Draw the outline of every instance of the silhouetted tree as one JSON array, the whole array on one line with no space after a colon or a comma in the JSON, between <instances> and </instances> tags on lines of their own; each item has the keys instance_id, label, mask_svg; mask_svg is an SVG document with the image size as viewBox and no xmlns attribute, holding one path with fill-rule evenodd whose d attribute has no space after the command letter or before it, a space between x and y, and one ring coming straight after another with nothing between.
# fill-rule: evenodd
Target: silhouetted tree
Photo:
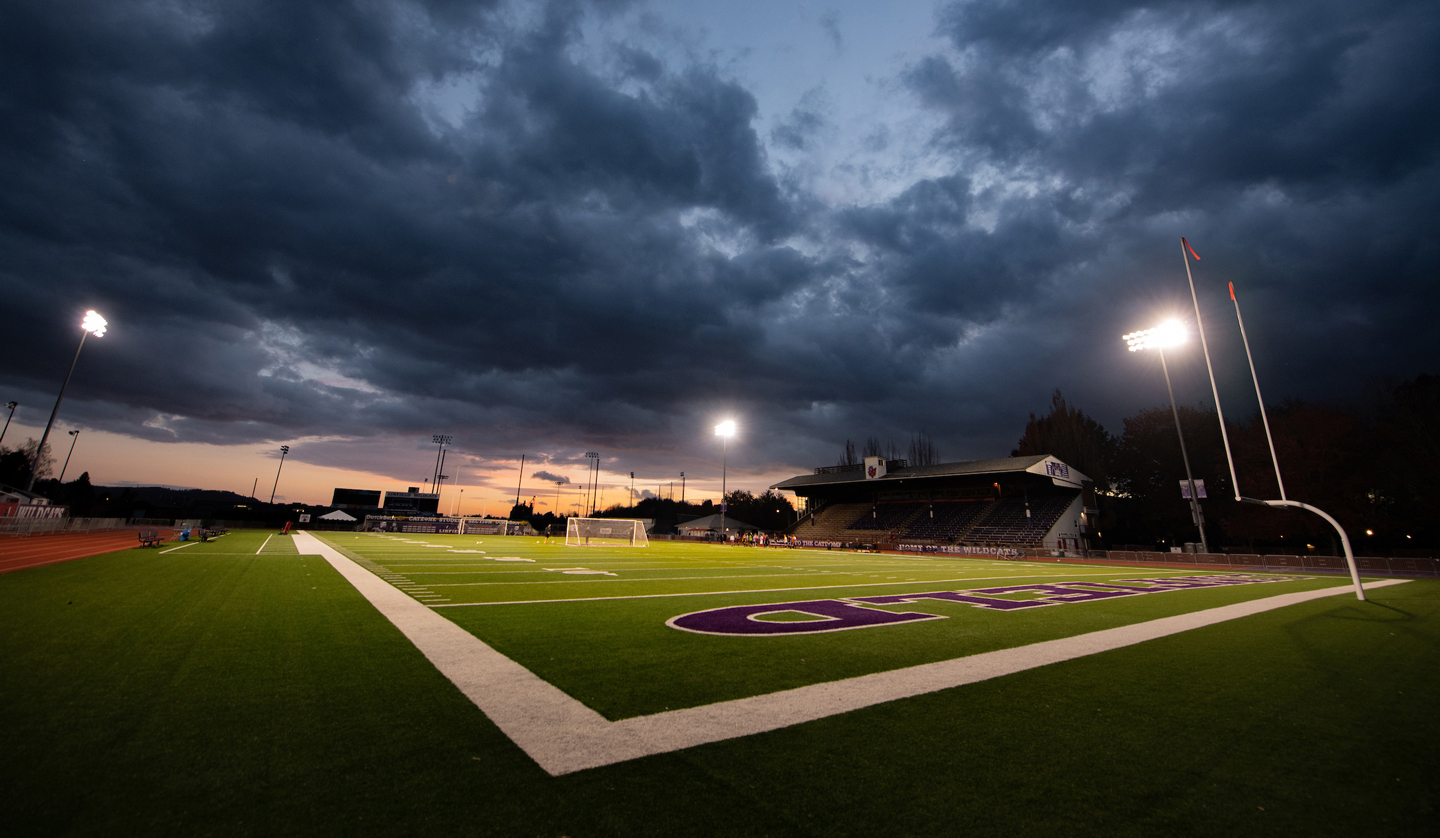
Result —
<instances>
[{"instance_id":1,"label":"silhouetted tree","mask_svg":"<svg viewBox=\"0 0 1440 838\"><path fill-rule=\"evenodd\" d=\"M926 431L923 429L912 436L909 446L907 460L908 466L926 466L939 464L941 460L938 448Z\"/></svg>"},{"instance_id":2,"label":"silhouetted tree","mask_svg":"<svg viewBox=\"0 0 1440 838\"><path fill-rule=\"evenodd\" d=\"M1126 541L1136 543L1163 541L1172 543L1199 541L1191 516L1189 502L1181 496L1180 484L1185 478L1184 463L1171 409L1168 405L1144 410L1124 420L1125 429L1113 448L1110 479L1115 495L1115 524L1101 524L1112 528L1107 542ZM1214 411L1183 406L1178 409L1194 479L1205 481L1209 500L1201 501L1209 525L1207 535L1215 532L1214 519L1231 494L1218 422Z\"/></svg>"},{"instance_id":3,"label":"silhouetted tree","mask_svg":"<svg viewBox=\"0 0 1440 838\"><path fill-rule=\"evenodd\" d=\"M23 488L28 480L38 441L32 438L23 445L14 448L0 447L0 482L15 488ZM36 472L37 481L45 478L53 471L54 463L51 454L51 447L47 442L40 456Z\"/></svg>"},{"instance_id":4,"label":"silhouetted tree","mask_svg":"<svg viewBox=\"0 0 1440 838\"><path fill-rule=\"evenodd\" d=\"M868 436L861 459L856 462L862 462L864 457L878 457L888 460L897 460L901 458L898 448L891 439L883 443L877 436Z\"/></svg>"},{"instance_id":5,"label":"silhouetted tree","mask_svg":"<svg viewBox=\"0 0 1440 838\"><path fill-rule=\"evenodd\" d=\"M767 490L759 496L744 490L731 491L727 496L728 510L727 515L751 525L767 531L778 531L790 525L795 519L794 509L789 499L771 489Z\"/></svg>"},{"instance_id":6,"label":"silhouetted tree","mask_svg":"<svg viewBox=\"0 0 1440 838\"><path fill-rule=\"evenodd\" d=\"M1051 455L1072 466L1093 480L1097 491L1106 494L1110 489L1110 468L1108 462L1112 455L1115 443L1114 439L1099 423L1076 408L1069 405L1058 388L1052 396L1052 409L1048 415L1041 417L1031 414L1024 432L1011 456Z\"/></svg>"}]
</instances>

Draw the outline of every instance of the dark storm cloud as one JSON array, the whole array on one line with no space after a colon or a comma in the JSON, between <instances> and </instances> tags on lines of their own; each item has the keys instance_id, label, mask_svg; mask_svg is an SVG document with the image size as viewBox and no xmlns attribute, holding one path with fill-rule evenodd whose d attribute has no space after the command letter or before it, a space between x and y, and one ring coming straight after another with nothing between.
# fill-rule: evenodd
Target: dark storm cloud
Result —
<instances>
[{"instance_id":1,"label":"dark storm cloud","mask_svg":"<svg viewBox=\"0 0 1440 838\"><path fill-rule=\"evenodd\" d=\"M554 2L527 16L489 4L18 3L0 40L0 282L10 354L0 380L38 405L65 372L79 311L95 306L113 321L102 350L87 350L66 409L74 421L151 439L233 442L315 435L354 438L455 429L468 447L493 452L593 445L666 457L691 449L719 410L746 417L750 464L828 462L845 439L930 429L948 457L1001 455L1055 386L1106 420L1160 395L1137 395L1134 371L1116 371L1118 335L1188 298L1176 252L1182 233L1201 250L1202 301L1218 325L1226 310L1222 276L1245 287L1273 397L1342 393L1378 373L1414 374L1437 360L1424 320L1436 292L1440 41L1433 5L1421 3L1075 3L1026 1L943 5L937 20L950 48L911 63L902 82L939 126L927 146L945 171L913 180L887 201L829 207L773 169L765 147L814 152L836 128L817 89L763 133L755 95L703 59L677 63L636 44L584 45L585 16L624 11ZM871 149L898 147L884 124L867 127Z\"/></svg>"}]
</instances>

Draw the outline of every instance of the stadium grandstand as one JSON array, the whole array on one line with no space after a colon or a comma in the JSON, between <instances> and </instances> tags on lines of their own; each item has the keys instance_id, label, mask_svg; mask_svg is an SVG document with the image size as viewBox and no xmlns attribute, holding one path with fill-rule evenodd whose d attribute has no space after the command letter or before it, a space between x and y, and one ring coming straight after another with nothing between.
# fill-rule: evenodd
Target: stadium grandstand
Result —
<instances>
[{"instance_id":1,"label":"stadium grandstand","mask_svg":"<svg viewBox=\"0 0 1440 838\"><path fill-rule=\"evenodd\" d=\"M808 513L787 531L805 543L819 545L875 545L889 549L1024 548L1084 552L1086 534L1094 531L1096 512L1092 480L1051 455L1031 456L911 467L904 461L870 457L860 464L815 468L814 473L796 476L770 487L803 497Z\"/></svg>"}]
</instances>

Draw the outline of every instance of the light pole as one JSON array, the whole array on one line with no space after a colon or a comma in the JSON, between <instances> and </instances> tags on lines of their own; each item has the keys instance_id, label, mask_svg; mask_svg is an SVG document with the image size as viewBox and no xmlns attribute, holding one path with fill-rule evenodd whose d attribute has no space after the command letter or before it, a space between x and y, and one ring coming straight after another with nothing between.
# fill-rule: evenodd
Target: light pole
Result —
<instances>
[{"instance_id":1,"label":"light pole","mask_svg":"<svg viewBox=\"0 0 1440 838\"><path fill-rule=\"evenodd\" d=\"M634 482L635 474L632 470L630 473L631 484L630 487L630 496L631 506L634 506L636 503L634 495Z\"/></svg>"},{"instance_id":2,"label":"light pole","mask_svg":"<svg viewBox=\"0 0 1440 838\"><path fill-rule=\"evenodd\" d=\"M88 310L81 324L82 336L74 360L57 397L56 403L36 451L25 489L29 493L33 488L37 470L45 445L54 422L66 388L73 373L86 338L93 332L97 338L104 336L108 322L94 310Z\"/></svg>"},{"instance_id":3,"label":"light pole","mask_svg":"<svg viewBox=\"0 0 1440 838\"><path fill-rule=\"evenodd\" d=\"M1192 517L1199 532L1203 552L1210 553L1203 526L1203 517L1184 442L1181 426L1163 351L1165 347L1178 346L1187 339L1183 323L1172 319L1155 328L1141 330L1122 336L1127 342L1129 351L1133 352L1155 348L1159 353L1170 399L1185 468L1192 510Z\"/></svg>"},{"instance_id":4,"label":"light pole","mask_svg":"<svg viewBox=\"0 0 1440 838\"><path fill-rule=\"evenodd\" d=\"M683 505L685 501L685 473L682 471L680 475L682 479L682 491L681 504Z\"/></svg>"},{"instance_id":5,"label":"light pole","mask_svg":"<svg viewBox=\"0 0 1440 838\"><path fill-rule=\"evenodd\" d=\"M59 478L59 482L63 484L63 477L65 472L68 468L68 463L73 454L73 450L77 441L80 430L76 429L67 433L72 436L72 442Z\"/></svg>"},{"instance_id":6,"label":"light pole","mask_svg":"<svg viewBox=\"0 0 1440 838\"><path fill-rule=\"evenodd\" d=\"M10 412L3 430L0 430L0 442L3 442L4 435L8 430L8 426L13 416L14 411L18 406L18 402L14 401L10 401L5 405L9 410Z\"/></svg>"},{"instance_id":7,"label":"light pole","mask_svg":"<svg viewBox=\"0 0 1440 838\"><path fill-rule=\"evenodd\" d=\"M278 480L282 469L285 456L289 453L289 445L282 445L280 448L282 454L279 465L277 469L277 474L274 485L272 487L272 494L270 497L270 503L273 504L276 491L278 488Z\"/></svg>"},{"instance_id":8,"label":"light pole","mask_svg":"<svg viewBox=\"0 0 1440 838\"><path fill-rule=\"evenodd\" d=\"M432 490L440 472L441 466L441 459L444 447L454 438L448 435L437 434L432 436L432 443L436 444L440 447L437 450L437 459L432 480Z\"/></svg>"},{"instance_id":9,"label":"light pole","mask_svg":"<svg viewBox=\"0 0 1440 838\"><path fill-rule=\"evenodd\" d=\"M733 420L727 420L715 426L715 434L722 437L722 476L721 521L722 541L728 542L728 529L725 518L727 509L726 494L726 480L728 468L728 439L735 434L735 424Z\"/></svg>"},{"instance_id":10,"label":"light pole","mask_svg":"<svg viewBox=\"0 0 1440 838\"><path fill-rule=\"evenodd\" d=\"M589 517L593 515L595 486L598 482L598 476L600 456L597 452L590 451L585 453L586 458L593 461L587 475L586 497L585 506L582 510L583 517Z\"/></svg>"}]
</instances>

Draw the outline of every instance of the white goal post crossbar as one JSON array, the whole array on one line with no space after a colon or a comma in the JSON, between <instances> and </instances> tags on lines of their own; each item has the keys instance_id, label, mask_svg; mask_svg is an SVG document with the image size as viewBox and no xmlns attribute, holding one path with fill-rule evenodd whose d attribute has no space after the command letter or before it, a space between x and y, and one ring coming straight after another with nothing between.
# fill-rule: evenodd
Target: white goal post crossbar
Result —
<instances>
[{"instance_id":1,"label":"white goal post crossbar","mask_svg":"<svg viewBox=\"0 0 1440 838\"><path fill-rule=\"evenodd\" d=\"M628 519L578 518L569 518L567 523L566 546L617 546L648 547L648 542L644 521Z\"/></svg>"}]
</instances>

